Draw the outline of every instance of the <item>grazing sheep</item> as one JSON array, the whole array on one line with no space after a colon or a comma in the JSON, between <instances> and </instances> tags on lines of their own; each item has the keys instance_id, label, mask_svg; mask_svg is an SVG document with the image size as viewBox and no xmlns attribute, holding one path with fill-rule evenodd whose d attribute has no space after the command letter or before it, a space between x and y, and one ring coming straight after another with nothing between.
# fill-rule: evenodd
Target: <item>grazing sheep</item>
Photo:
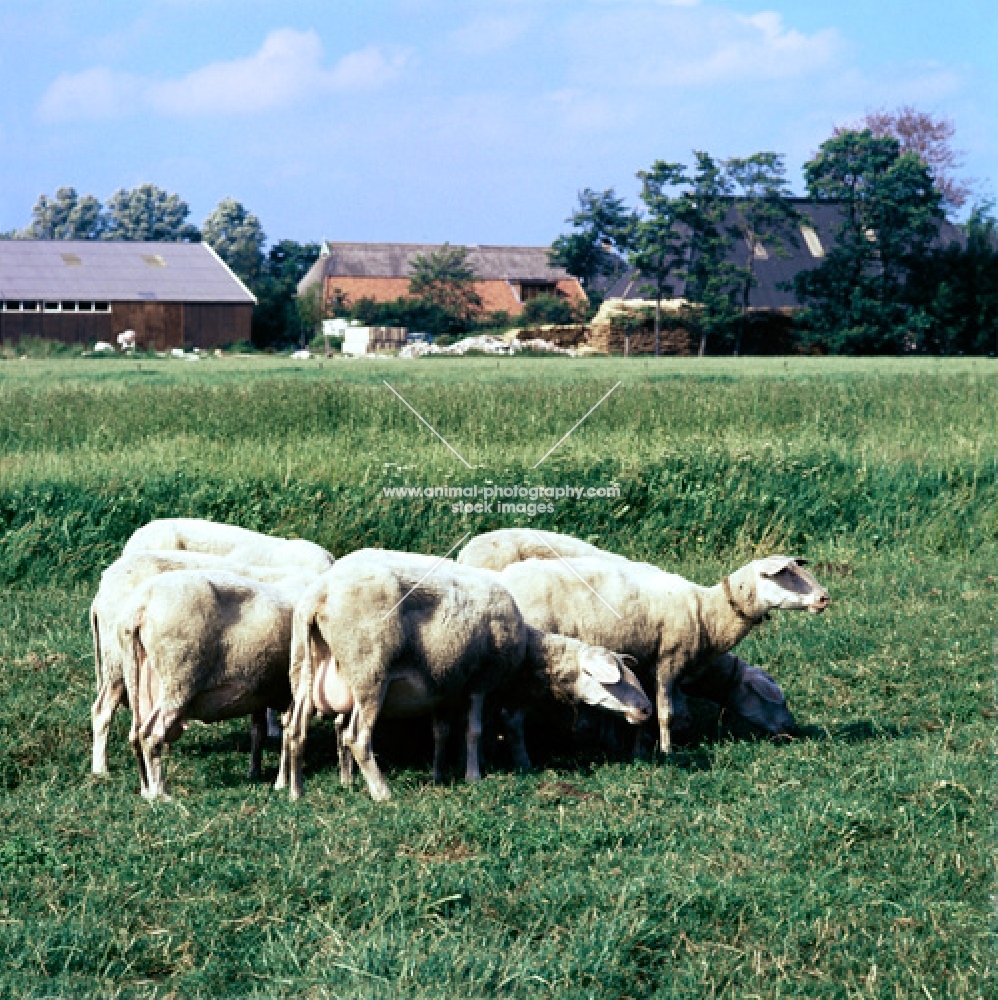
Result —
<instances>
[{"instance_id":1,"label":"grazing sheep","mask_svg":"<svg viewBox=\"0 0 998 1000\"><path fill-rule=\"evenodd\" d=\"M249 579L276 585L292 604L316 578L316 574L295 569L287 570L237 563L225 557L203 553L178 550L161 552L138 551L124 555L104 571L90 610L90 621L93 639L97 693L92 709L93 746L91 767L94 774L106 774L108 733L114 712L124 701L125 691L123 665L124 654L119 645L115 625L121 608L138 585L151 578L171 571L201 569L229 570ZM255 762L259 771L259 754Z\"/></svg>"},{"instance_id":2,"label":"grazing sheep","mask_svg":"<svg viewBox=\"0 0 998 1000\"><path fill-rule=\"evenodd\" d=\"M630 716L636 723L650 715L650 703L614 654L559 636L545 636L527 628L516 604L496 574L426 556L377 550L361 550L344 557L308 592L295 608L291 662L292 709L285 718L284 745L277 788L288 786L292 800L301 796L301 760L311 710L347 718L337 735L361 768L373 799L384 800L391 794L370 749L373 730L378 715L402 717L432 712L434 719L434 778L441 775L450 712L466 709L466 781L480 779L479 745L484 697L511 683L525 666L534 682L543 674L549 687L565 696L583 697ZM347 781L350 770L345 751L341 755L341 777Z\"/></svg>"},{"instance_id":3,"label":"grazing sheep","mask_svg":"<svg viewBox=\"0 0 998 1000\"><path fill-rule=\"evenodd\" d=\"M320 546L307 540L290 540L277 538L232 525L191 518L173 518L153 521L138 529L124 546L123 555L142 550L183 550L223 556L239 562L255 565L307 570L319 575L329 569L335 561L332 555Z\"/></svg>"},{"instance_id":4,"label":"grazing sheep","mask_svg":"<svg viewBox=\"0 0 998 1000\"><path fill-rule=\"evenodd\" d=\"M776 555L748 563L713 587L702 587L684 581L681 586L660 570L647 564L592 557L566 560L531 560L510 565L499 575L513 595L528 623L543 630L572 636L635 656L640 677L655 679L661 749L668 753L676 687L680 681L697 682L709 665L736 645L775 609L822 611L829 605L829 595L803 567L803 561Z\"/></svg>"},{"instance_id":5,"label":"grazing sheep","mask_svg":"<svg viewBox=\"0 0 998 1000\"><path fill-rule=\"evenodd\" d=\"M560 635L544 632L527 626L528 644L525 669L499 692L499 701L506 727L514 767L519 770L530 770L532 766L526 747L524 728L527 714L532 711L549 695L566 704L586 705L623 715L631 725L639 725L651 718L653 707L637 677L626 663L631 657L609 654L606 650Z\"/></svg>"},{"instance_id":6,"label":"grazing sheep","mask_svg":"<svg viewBox=\"0 0 998 1000\"><path fill-rule=\"evenodd\" d=\"M276 586L256 582L223 570L180 570L161 574L140 584L118 616L117 637L124 654L125 685L132 712L130 739L139 767L143 798L167 798L162 759L165 747L179 738L188 719L213 722L249 714L253 720L253 751L258 761L263 740L266 709L286 710L291 696L288 673L293 605Z\"/></svg>"},{"instance_id":7,"label":"grazing sheep","mask_svg":"<svg viewBox=\"0 0 998 1000\"><path fill-rule=\"evenodd\" d=\"M762 669L751 665L731 654L724 654L706 666L696 679L683 679L673 690L673 712L671 728L674 735L680 735L692 725L692 716L686 705L685 696L711 700L732 715L746 720L771 736L782 736L795 732L796 725L786 703L785 696L774 679ZM501 571L513 563L536 559L596 557L627 561L624 557L564 534L525 528L498 529L481 535L470 541L456 557L456 562ZM662 571L662 582L684 587L691 582L680 576Z\"/></svg>"}]
</instances>

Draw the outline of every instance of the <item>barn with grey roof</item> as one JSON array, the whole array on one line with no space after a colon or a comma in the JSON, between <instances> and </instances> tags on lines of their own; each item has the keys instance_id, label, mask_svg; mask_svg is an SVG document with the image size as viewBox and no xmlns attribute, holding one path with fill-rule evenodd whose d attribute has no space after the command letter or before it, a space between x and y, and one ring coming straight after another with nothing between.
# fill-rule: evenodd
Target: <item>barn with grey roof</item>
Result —
<instances>
[{"instance_id":1,"label":"barn with grey roof","mask_svg":"<svg viewBox=\"0 0 998 1000\"><path fill-rule=\"evenodd\" d=\"M208 349L250 339L252 312L257 299L206 243L43 240L4 240L0 242L0 342L15 343L25 337L38 337L70 343L113 342L119 333L134 329L138 348L163 351L177 347Z\"/></svg>"}]
</instances>

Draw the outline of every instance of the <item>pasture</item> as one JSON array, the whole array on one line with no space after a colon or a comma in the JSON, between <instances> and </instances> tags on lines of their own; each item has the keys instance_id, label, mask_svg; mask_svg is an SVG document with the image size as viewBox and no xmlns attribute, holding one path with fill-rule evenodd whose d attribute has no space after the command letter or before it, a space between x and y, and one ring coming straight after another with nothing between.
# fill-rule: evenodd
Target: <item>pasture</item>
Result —
<instances>
[{"instance_id":1,"label":"pasture","mask_svg":"<svg viewBox=\"0 0 998 1000\"><path fill-rule=\"evenodd\" d=\"M995 992L995 608L998 601L998 360L669 360L459 359L367 363L229 359L199 361L102 359L0 362L0 996L223 997L987 997ZM373 804L363 787L339 788L331 723L312 725L301 803L245 780L249 739L243 722L190 729L168 760L175 802L151 807L139 798L124 714L115 717L107 779L89 775L90 706L95 681L86 612L100 573L140 523L172 514L202 516L320 542L338 555L367 544L443 554L466 533L522 524L565 532L707 583L766 551L806 555L834 601L825 616L777 615L737 649L779 679L803 732L788 745L735 737L706 713L697 742L665 761L555 756L533 775L515 775L500 764L479 786L430 784L427 766L388 762L393 801ZM385 496L385 487L619 485L616 497L558 501L544 514L453 514L450 499ZM622 384L536 470L532 466L618 381ZM459 461L381 381L386 379L465 459ZM264 772L272 782L278 760L268 744Z\"/></svg>"}]
</instances>

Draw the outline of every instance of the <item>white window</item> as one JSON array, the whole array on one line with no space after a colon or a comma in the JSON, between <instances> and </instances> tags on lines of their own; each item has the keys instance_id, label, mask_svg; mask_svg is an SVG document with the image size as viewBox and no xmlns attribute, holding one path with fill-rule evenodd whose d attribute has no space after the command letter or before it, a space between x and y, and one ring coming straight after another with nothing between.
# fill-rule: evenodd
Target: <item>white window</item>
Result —
<instances>
[{"instance_id":1,"label":"white window","mask_svg":"<svg viewBox=\"0 0 998 1000\"><path fill-rule=\"evenodd\" d=\"M814 228L803 223L800 228L803 238L813 258L821 258L825 255L824 250L819 237Z\"/></svg>"}]
</instances>

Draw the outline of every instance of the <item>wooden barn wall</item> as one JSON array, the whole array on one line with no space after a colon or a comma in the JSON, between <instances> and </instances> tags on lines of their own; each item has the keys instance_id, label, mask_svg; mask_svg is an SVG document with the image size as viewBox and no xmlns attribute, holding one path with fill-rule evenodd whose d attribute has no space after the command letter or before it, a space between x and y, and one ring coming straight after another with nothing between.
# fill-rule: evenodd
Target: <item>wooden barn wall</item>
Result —
<instances>
[{"instance_id":1,"label":"wooden barn wall","mask_svg":"<svg viewBox=\"0 0 998 1000\"><path fill-rule=\"evenodd\" d=\"M117 344L117 335L126 330L135 330L137 347L141 350L167 351L176 347L211 349L250 339L253 306L249 304L134 302L112 303L111 313L26 313L0 312L0 342L15 343L26 337L44 338L70 344L92 344L101 340Z\"/></svg>"},{"instance_id":2,"label":"wooden barn wall","mask_svg":"<svg viewBox=\"0 0 998 1000\"><path fill-rule=\"evenodd\" d=\"M225 346L241 341L251 340L252 304L184 304L183 322L184 326L184 346L188 348L197 347L204 350Z\"/></svg>"},{"instance_id":3,"label":"wooden barn wall","mask_svg":"<svg viewBox=\"0 0 998 1000\"><path fill-rule=\"evenodd\" d=\"M114 338L123 331L134 330L136 334L136 344L139 349L163 351L183 346L183 306L179 303L147 302L114 302L112 306L112 333Z\"/></svg>"},{"instance_id":4,"label":"wooden barn wall","mask_svg":"<svg viewBox=\"0 0 998 1000\"><path fill-rule=\"evenodd\" d=\"M43 312L25 313L0 312L0 342L11 344L19 342L23 338L42 338L69 344L81 344L94 343L99 340L111 341L112 316L108 313L47 313Z\"/></svg>"}]
</instances>

